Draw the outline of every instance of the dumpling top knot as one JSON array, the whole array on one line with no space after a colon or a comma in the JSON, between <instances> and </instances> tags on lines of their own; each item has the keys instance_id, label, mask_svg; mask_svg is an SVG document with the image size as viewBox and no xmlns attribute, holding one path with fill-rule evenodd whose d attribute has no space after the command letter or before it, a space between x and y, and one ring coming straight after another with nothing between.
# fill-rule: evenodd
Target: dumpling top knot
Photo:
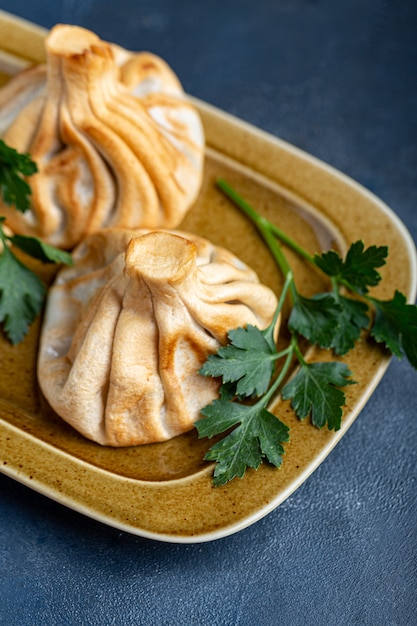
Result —
<instances>
[{"instance_id":1,"label":"dumpling top knot","mask_svg":"<svg viewBox=\"0 0 417 626\"><path fill-rule=\"evenodd\" d=\"M91 48L96 54L100 54L100 50L104 50L109 51L109 45L101 42L99 37L94 33L84 28L76 26L61 24L57 24L50 32L45 44L48 53L56 55L69 56L82 55Z\"/></svg>"},{"instance_id":2,"label":"dumpling top knot","mask_svg":"<svg viewBox=\"0 0 417 626\"><path fill-rule=\"evenodd\" d=\"M132 238L127 247L125 258L125 268L130 277L138 275L146 282L172 284L179 283L192 272L196 263L197 253L197 247L192 241L168 232L158 231L153 231L144 235Z\"/></svg>"},{"instance_id":3,"label":"dumpling top knot","mask_svg":"<svg viewBox=\"0 0 417 626\"><path fill-rule=\"evenodd\" d=\"M186 99L178 78L161 58L146 52L132 53L116 45L101 40L97 35L81 27L57 25L50 32L45 42L46 64L21 72L0 90L0 134L6 143L21 152L29 152L38 167L38 173L30 178L32 193L31 209L23 215L3 204L0 208L14 232L40 237L52 245L70 249L87 235L103 227L154 228L172 228L178 225L198 195L202 179L204 152L204 134L198 113Z\"/></svg>"}]
</instances>

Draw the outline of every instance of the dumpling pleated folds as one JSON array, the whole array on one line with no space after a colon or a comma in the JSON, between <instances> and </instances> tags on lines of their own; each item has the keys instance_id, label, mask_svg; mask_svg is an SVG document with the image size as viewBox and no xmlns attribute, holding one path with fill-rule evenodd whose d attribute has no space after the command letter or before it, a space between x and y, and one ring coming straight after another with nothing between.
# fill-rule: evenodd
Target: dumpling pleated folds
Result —
<instances>
[{"instance_id":1,"label":"dumpling pleated folds","mask_svg":"<svg viewBox=\"0 0 417 626\"><path fill-rule=\"evenodd\" d=\"M204 154L204 134L198 112L185 96L179 80L167 64L157 56L147 52L132 53L116 45L103 41L91 31L75 26L57 25L50 32L45 42L46 64L22 71L0 90L0 135L6 143L21 152L30 153L39 171L29 179L32 192L30 210L22 214L12 208L1 204L1 213L7 217L7 223L17 233L40 237L49 244L70 250L87 235L103 227L150 228L176 228L197 197L201 185Z\"/></svg>"},{"instance_id":2,"label":"dumpling pleated folds","mask_svg":"<svg viewBox=\"0 0 417 626\"><path fill-rule=\"evenodd\" d=\"M196 235L179 231L116 229L104 229L86 238L73 252L74 266L62 269L50 290L41 335L38 362L38 380L44 396L56 413L86 437L100 444L112 446L129 446L164 441L190 430L200 416L200 410L218 395L219 381L198 373L206 358L227 342L228 330L252 324L264 329L271 321L278 303L273 291L259 282L257 274L230 252Z\"/></svg>"}]
</instances>

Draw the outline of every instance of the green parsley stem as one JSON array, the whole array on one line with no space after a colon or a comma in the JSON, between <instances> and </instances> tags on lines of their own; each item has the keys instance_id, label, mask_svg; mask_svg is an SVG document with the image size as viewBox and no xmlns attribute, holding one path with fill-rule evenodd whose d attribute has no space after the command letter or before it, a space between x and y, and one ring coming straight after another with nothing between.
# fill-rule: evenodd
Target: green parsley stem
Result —
<instances>
[{"instance_id":1,"label":"green parsley stem","mask_svg":"<svg viewBox=\"0 0 417 626\"><path fill-rule=\"evenodd\" d=\"M305 365L307 364L303 354L300 349L299 345L298 344L298 338L296 334L292 334L291 344L292 342L294 352L298 360L301 365Z\"/></svg>"},{"instance_id":2,"label":"green parsley stem","mask_svg":"<svg viewBox=\"0 0 417 626\"><path fill-rule=\"evenodd\" d=\"M5 222L5 217L1 216L0 217L0 239L1 243L0 250L0 255L4 253L8 252L7 242L9 238L4 231L3 226L4 220Z\"/></svg>"},{"instance_id":3,"label":"green parsley stem","mask_svg":"<svg viewBox=\"0 0 417 626\"><path fill-rule=\"evenodd\" d=\"M222 179L217 179L217 185L238 207L242 209L245 213L257 226L263 234L263 230L266 229L281 241L286 244L299 255L310 263L314 265L314 258L302 247L294 240L278 227L264 217L259 215L231 186L231 185ZM260 227L262 224L262 230Z\"/></svg>"},{"instance_id":4,"label":"green parsley stem","mask_svg":"<svg viewBox=\"0 0 417 626\"><path fill-rule=\"evenodd\" d=\"M281 311L283 307L287 294L288 290L293 284L294 279L293 276L292 270L289 270L286 275L285 282L282 289L278 303L277 310L277 311L274 317L274 321L276 324L276 320L278 315Z\"/></svg>"},{"instance_id":5,"label":"green parsley stem","mask_svg":"<svg viewBox=\"0 0 417 626\"><path fill-rule=\"evenodd\" d=\"M277 360L287 355L291 352L292 354L294 351L293 346L289 345L288 347L283 350L279 352L274 353L271 357L270 356L271 360Z\"/></svg>"},{"instance_id":6,"label":"green parsley stem","mask_svg":"<svg viewBox=\"0 0 417 626\"><path fill-rule=\"evenodd\" d=\"M281 384L285 377L289 369L293 359L294 351L294 347L292 343L288 348L281 353L281 355L287 354L287 357L283 366L281 369L279 374L272 384L268 390L256 404L261 406L266 406L273 396Z\"/></svg>"},{"instance_id":7,"label":"green parsley stem","mask_svg":"<svg viewBox=\"0 0 417 626\"><path fill-rule=\"evenodd\" d=\"M302 247L290 237L286 233L280 229L274 224L268 220L269 227L272 233L291 248L299 255L310 263L315 265L314 258Z\"/></svg>"},{"instance_id":8,"label":"green parsley stem","mask_svg":"<svg viewBox=\"0 0 417 626\"><path fill-rule=\"evenodd\" d=\"M286 277L284 285L281 292L277 307L274 314L273 318L269 326L265 331L265 335L271 342L275 343L274 333L278 318L282 310L287 294L288 290L293 282L293 276L292 271L289 271Z\"/></svg>"},{"instance_id":9,"label":"green parsley stem","mask_svg":"<svg viewBox=\"0 0 417 626\"><path fill-rule=\"evenodd\" d=\"M283 274L286 278L291 273L291 269L285 256L275 236L271 231L271 224L267 219L260 215L223 179L219 179L217 182L218 187L246 214L258 229L266 243ZM296 290L293 280L290 285L292 300L296 298Z\"/></svg>"}]
</instances>

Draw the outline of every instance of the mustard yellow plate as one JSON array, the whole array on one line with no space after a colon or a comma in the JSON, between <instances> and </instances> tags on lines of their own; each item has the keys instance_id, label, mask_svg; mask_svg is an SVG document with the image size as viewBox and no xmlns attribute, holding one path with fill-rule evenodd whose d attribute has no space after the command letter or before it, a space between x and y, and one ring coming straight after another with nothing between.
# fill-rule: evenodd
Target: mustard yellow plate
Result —
<instances>
[{"instance_id":1,"label":"mustard yellow plate","mask_svg":"<svg viewBox=\"0 0 417 626\"><path fill-rule=\"evenodd\" d=\"M202 460L211 441L199 440L195 430L165 443L120 449L102 447L85 439L53 413L41 397L36 380L37 345L41 320L37 321L23 343L14 348L0 337L0 468L6 474L54 500L104 523L130 533L162 541L189 543L213 540L236 532L253 523L277 507L312 473L344 435L376 387L388 365L388 355L365 336L344 360L359 383L345 388L347 399L342 428L337 432L319 430L306 421L300 422L293 415L288 402L277 401L272 409L291 429L282 467L278 470L266 464L219 489L212 485L213 465ZM192 99L200 112L206 132L207 146L204 184L197 202L179 228L197 233L233 251L257 271L263 282L280 291L282 280L269 254L252 226L215 186L217 177L224 178L259 211L272 220L311 252L318 252L331 246L344 250L353 241L364 239L366 245L389 245L389 263L380 271L384 279L373 293L380 298L391 298L396 288L414 300L416 289L416 260L414 243L404 226L390 209L367 190L334 169L288 144L199 101ZM30 63L42 61L45 30L0 11L0 83ZM288 251L300 291L308 296L327 287L319 277ZM42 267L37 269L48 282L53 277ZM320 358L319 350L310 350L309 358Z\"/></svg>"}]
</instances>

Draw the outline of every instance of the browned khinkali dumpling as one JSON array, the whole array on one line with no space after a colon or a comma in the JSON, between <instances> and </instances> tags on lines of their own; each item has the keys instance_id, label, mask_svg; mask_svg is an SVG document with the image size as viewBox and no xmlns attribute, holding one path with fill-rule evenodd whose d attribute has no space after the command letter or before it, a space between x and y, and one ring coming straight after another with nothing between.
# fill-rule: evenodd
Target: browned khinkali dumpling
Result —
<instances>
[{"instance_id":1,"label":"browned khinkali dumpling","mask_svg":"<svg viewBox=\"0 0 417 626\"><path fill-rule=\"evenodd\" d=\"M226 343L228 330L251 323L265 329L272 319L277 303L274 292L259 282L256 274L230 252L200 237L178 231L159 231L108 229L90 236L74 251L75 266L61 270L49 293L41 337L38 364L38 380L44 395L56 413L87 437L99 443L114 446L129 446L166 440L191 429L198 418L200 410L217 395L219 382L197 373L208 356Z\"/></svg>"},{"instance_id":2,"label":"browned khinkali dumpling","mask_svg":"<svg viewBox=\"0 0 417 626\"><path fill-rule=\"evenodd\" d=\"M103 41L91 31L76 26L56 25L46 39L46 64L21 72L0 90L0 136L11 146L21 152L29 152L37 164L39 172L30 178L32 193L32 208L24 214L2 204L1 211L15 232L40 237L51 245L70 249L85 236L103 227L156 228L176 228L193 202L201 186L204 152L204 134L198 113L185 97L177 77L163 60L150 53L131 53L118 46Z\"/></svg>"}]
</instances>

